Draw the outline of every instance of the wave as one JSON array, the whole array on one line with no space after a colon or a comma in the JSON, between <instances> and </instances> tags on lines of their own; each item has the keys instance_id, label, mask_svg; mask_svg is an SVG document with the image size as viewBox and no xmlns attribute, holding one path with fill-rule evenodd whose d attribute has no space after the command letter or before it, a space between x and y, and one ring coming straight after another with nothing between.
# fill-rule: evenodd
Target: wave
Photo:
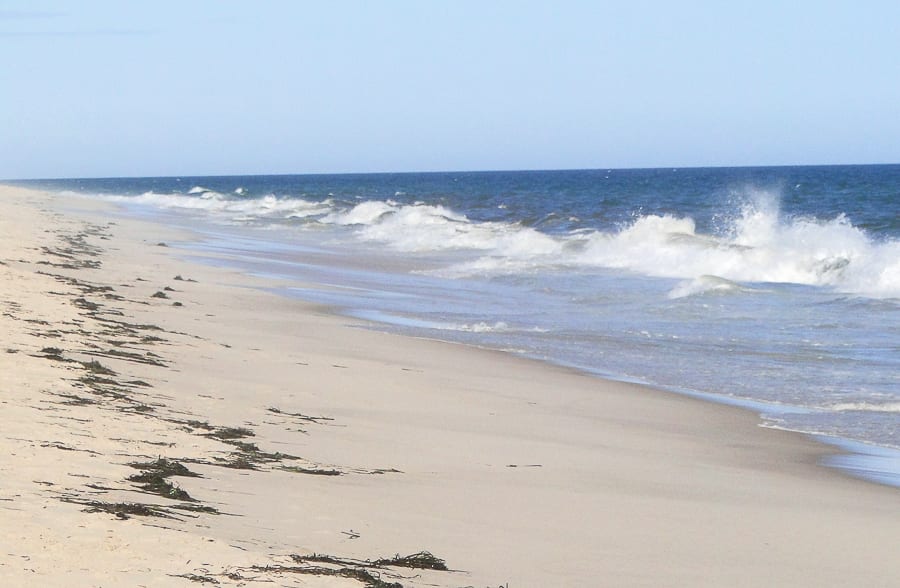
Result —
<instances>
[{"instance_id":1,"label":"wave","mask_svg":"<svg viewBox=\"0 0 900 588\"><path fill-rule=\"evenodd\" d=\"M512 326L504 321L498 321L491 323L483 321L468 323L459 323L433 320L417 317L406 316L369 309L362 311L356 311L355 315L361 318L378 322L432 330L482 334L493 333L544 333L548 330L538 327L522 327Z\"/></svg>"},{"instance_id":2,"label":"wave","mask_svg":"<svg viewBox=\"0 0 900 588\"><path fill-rule=\"evenodd\" d=\"M492 324L481 322L469 324L459 324L447 323L434 327L443 330L478 333L507 332L514 330L505 322L499 321Z\"/></svg>"},{"instance_id":3,"label":"wave","mask_svg":"<svg viewBox=\"0 0 900 588\"><path fill-rule=\"evenodd\" d=\"M828 406L827 409L836 412L872 412L895 413L900 413L900 402L887 402L883 403L871 402L846 402Z\"/></svg>"},{"instance_id":4,"label":"wave","mask_svg":"<svg viewBox=\"0 0 900 588\"><path fill-rule=\"evenodd\" d=\"M339 227L350 231L357 240L382 244L390 251L424 253L463 252L453 256L454 262L430 273L452 278L567 269L605 268L682 281L668 294L673 298L706 294L738 293L756 289L749 284L788 283L830 288L837 292L881 299L900 298L900 240L876 240L841 214L829 219L782 216L777 194L761 191L749 192L731 215L719 215L716 230L700 232L693 218L668 214L636 214L630 221L610 230L586 227L563 233L550 233L537 221L473 221L463 213L441 205L418 202L405 205L392 200L339 201L331 197L322 201L270 195L251 197L243 191L225 195L195 185L185 194L160 194L150 192L136 196L110 198L134 203L204 212L226 221L242 223L291 222L300 226Z\"/></svg>"},{"instance_id":5,"label":"wave","mask_svg":"<svg viewBox=\"0 0 900 588\"><path fill-rule=\"evenodd\" d=\"M693 218L670 215L641 215L615 232L594 230L552 238L556 245L542 243L532 249L530 257L523 258L521 249L514 251L494 250L491 255L453 267L457 274L520 271L539 264L579 268L613 268L656 277L685 280L671 292L675 298L706 292L736 292L749 290L748 284L785 283L827 287L839 292L878 298L900 298L900 240L876 241L842 215L829 220L806 218L784 219L767 198L744 206L736 217L728 222L722 234L699 233ZM524 238L530 230L521 228L520 235Z\"/></svg>"},{"instance_id":6,"label":"wave","mask_svg":"<svg viewBox=\"0 0 900 588\"><path fill-rule=\"evenodd\" d=\"M725 294L759 292L763 290L746 286L717 276L707 275L703 275L693 279L682 281L668 293L668 298L673 299L683 298L700 295L715 294L721 295Z\"/></svg>"},{"instance_id":7,"label":"wave","mask_svg":"<svg viewBox=\"0 0 900 588\"><path fill-rule=\"evenodd\" d=\"M746 205L722 234L699 233L693 218L670 215L642 215L615 231L590 230L554 237L525 227L480 225L491 235L478 240L479 247L489 250L489 254L448 268L443 275L456 276L527 271L543 267L604 268L618 269L656 277L684 280L669 295L674 298L704 293L744 292L754 290L746 284L785 283L827 287L839 292L878 298L900 298L900 240L876 241L842 215L829 220L806 218L785 219L765 201L762 206ZM441 236L441 247L465 244L459 233L477 234L478 229L456 229L450 239ZM402 246L411 239L408 235L391 243ZM372 236L368 229L361 235Z\"/></svg>"},{"instance_id":8,"label":"wave","mask_svg":"<svg viewBox=\"0 0 900 588\"><path fill-rule=\"evenodd\" d=\"M267 195L256 198L245 198L246 190L240 187L234 191L234 195L221 194L196 185L185 194L164 194L148 192L135 196L99 196L103 199L121 203L141 205L166 209L180 209L207 213L220 220L231 222L252 222L258 220L277 220L298 219L321 216L329 213L333 210L332 203L328 201L318 202L295 198L280 198L273 195Z\"/></svg>"},{"instance_id":9,"label":"wave","mask_svg":"<svg viewBox=\"0 0 900 588\"><path fill-rule=\"evenodd\" d=\"M583 263L634 270L649 275L674 278L693 278L710 275L737 282L767 282L818 285L838 285L852 278L856 268L874 263L884 252L860 230L854 227L843 216L827 221L800 219L783 222L776 212L747 208L732 224L725 236L697 234L693 219L651 215L639 218L619 233L596 233L590 237L579 259Z\"/></svg>"}]
</instances>

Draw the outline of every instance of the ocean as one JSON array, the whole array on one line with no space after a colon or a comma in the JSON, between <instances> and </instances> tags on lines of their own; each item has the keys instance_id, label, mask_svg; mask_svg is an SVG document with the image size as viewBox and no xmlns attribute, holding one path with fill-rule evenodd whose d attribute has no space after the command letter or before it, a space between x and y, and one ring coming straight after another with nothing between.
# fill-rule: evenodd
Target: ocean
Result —
<instances>
[{"instance_id":1,"label":"ocean","mask_svg":"<svg viewBox=\"0 0 900 588\"><path fill-rule=\"evenodd\" d=\"M341 313L370 321L373 328L491 348L584 370L599 376L636 382L757 410L764 426L808 433L852 452L831 462L870 479L900 485L900 165L659 169L85 179L15 182L22 185L99 198L119 204L125 213L195 230L196 242L177 244L183 255L285 280L279 294L331 305Z\"/></svg>"}]
</instances>

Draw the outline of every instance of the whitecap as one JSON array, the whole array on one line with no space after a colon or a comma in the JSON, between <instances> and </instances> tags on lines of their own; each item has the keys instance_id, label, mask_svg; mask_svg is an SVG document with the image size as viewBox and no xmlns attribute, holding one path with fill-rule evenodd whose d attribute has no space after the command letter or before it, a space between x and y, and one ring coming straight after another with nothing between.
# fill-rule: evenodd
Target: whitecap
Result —
<instances>
[{"instance_id":1,"label":"whitecap","mask_svg":"<svg viewBox=\"0 0 900 588\"><path fill-rule=\"evenodd\" d=\"M756 290L718 276L708 275L704 275L693 279L680 282L668 294L668 299L678 299L692 296L708 294L725 294L741 292L755 292Z\"/></svg>"},{"instance_id":2,"label":"whitecap","mask_svg":"<svg viewBox=\"0 0 900 588\"><path fill-rule=\"evenodd\" d=\"M900 413L900 401L879 403L877 402L868 402L862 401L860 402L850 402L838 403L828 406L828 410L839 412L873 412L896 413Z\"/></svg>"}]
</instances>

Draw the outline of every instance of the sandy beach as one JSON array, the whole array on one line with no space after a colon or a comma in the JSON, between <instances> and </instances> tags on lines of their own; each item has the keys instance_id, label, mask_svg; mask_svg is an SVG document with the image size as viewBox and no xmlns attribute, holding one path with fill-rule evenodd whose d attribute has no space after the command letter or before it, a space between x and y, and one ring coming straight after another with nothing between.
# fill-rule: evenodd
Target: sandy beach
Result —
<instances>
[{"instance_id":1,"label":"sandy beach","mask_svg":"<svg viewBox=\"0 0 900 588\"><path fill-rule=\"evenodd\" d=\"M753 413L597 377L492 351L380 333L323 308L270 294L271 281L183 260L176 244L192 237L151 223L122 218L101 203L0 186L0 510L0 579L5 586L368 586L510 588L569 586L896 586L900 575L900 492L818 465L829 449L798 434L762 428Z\"/></svg>"}]
</instances>

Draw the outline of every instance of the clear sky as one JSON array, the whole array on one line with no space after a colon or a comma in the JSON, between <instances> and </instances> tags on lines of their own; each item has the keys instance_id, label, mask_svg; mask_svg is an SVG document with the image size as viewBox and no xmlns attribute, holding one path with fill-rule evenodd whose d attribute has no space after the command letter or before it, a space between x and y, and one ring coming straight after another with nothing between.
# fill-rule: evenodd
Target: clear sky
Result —
<instances>
[{"instance_id":1,"label":"clear sky","mask_svg":"<svg viewBox=\"0 0 900 588\"><path fill-rule=\"evenodd\" d=\"M0 0L0 178L23 178L333 172L705 166L900 162L900 1L794 1L565 1L218 0L140 1Z\"/></svg>"}]
</instances>

